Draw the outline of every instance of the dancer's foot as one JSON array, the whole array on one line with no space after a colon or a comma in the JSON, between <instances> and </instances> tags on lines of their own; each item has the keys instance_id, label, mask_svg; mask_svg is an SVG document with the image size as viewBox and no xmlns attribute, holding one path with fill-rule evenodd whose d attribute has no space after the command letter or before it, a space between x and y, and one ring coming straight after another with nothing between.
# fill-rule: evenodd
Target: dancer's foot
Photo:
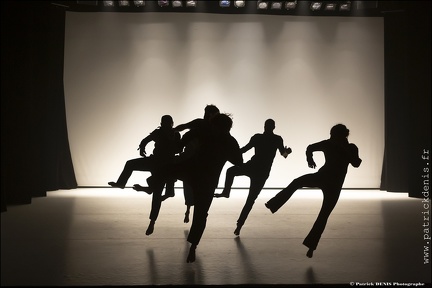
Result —
<instances>
[{"instance_id":1,"label":"dancer's foot","mask_svg":"<svg viewBox=\"0 0 432 288\"><path fill-rule=\"evenodd\" d=\"M154 226L155 222L153 221L152 220L149 224L149 225L146 231L146 235L150 235L152 234L154 230Z\"/></svg>"},{"instance_id":2,"label":"dancer's foot","mask_svg":"<svg viewBox=\"0 0 432 288\"><path fill-rule=\"evenodd\" d=\"M225 198L229 198L229 193L225 193L223 192L219 194L214 194L215 199L216 198L220 198L224 197Z\"/></svg>"},{"instance_id":3,"label":"dancer's foot","mask_svg":"<svg viewBox=\"0 0 432 288\"><path fill-rule=\"evenodd\" d=\"M314 249L313 251L313 249L309 249L306 254L306 255L308 258L312 258L313 256Z\"/></svg>"},{"instance_id":4,"label":"dancer's foot","mask_svg":"<svg viewBox=\"0 0 432 288\"><path fill-rule=\"evenodd\" d=\"M133 187L134 190L138 191L142 191L147 193L148 194L152 194L153 191L149 188L151 187L145 187L138 184L134 184Z\"/></svg>"},{"instance_id":5,"label":"dancer's foot","mask_svg":"<svg viewBox=\"0 0 432 288\"><path fill-rule=\"evenodd\" d=\"M124 186L121 185L116 183L117 182L108 182L108 185L112 186L112 187L124 189Z\"/></svg>"},{"instance_id":6,"label":"dancer's foot","mask_svg":"<svg viewBox=\"0 0 432 288\"><path fill-rule=\"evenodd\" d=\"M187 259L187 263L190 263L195 262L196 257L195 253L196 247L196 245L192 245L190 248L189 253Z\"/></svg>"},{"instance_id":7,"label":"dancer's foot","mask_svg":"<svg viewBox=\"0 0 432 288\"><path fill-rule=\"evenodd\" d=\"M271 208L268 202L264 204L266 205L265 206L273 213L275 213L277 210L273 208Z\"/></svg>"},{"instance_id":8,"label":"dancer's foot","mask_svg":"<svg viewBox=\"0 0 432 288\"><path fill-rule=\"evenodd\" d=\"M189 212L186 212L185 214L184 223L189 223Z\"/></svg>"},{"instance_id":9,"label":"dancer's foot","mask_svg":"<svg viewBox=\"0 0 432 288\"><path fill-rule=\"evenodd\" d=\"M242 227L242 225L237 225L236 230L235 228L234 234L238 236L240 235L240 231Z\"/></svg>"},{"instance_id":10,"label":"dancer's foot","mask_svg":"<svg viewBox=\"0 0 432 288\"><path fill-rule=\"evenodd\" d=\"M161 196L161 201L165 201L167 199L171 197L174 197L176 195L172 194L164 194L166 195Z\"/></svg>"}]
</instances>

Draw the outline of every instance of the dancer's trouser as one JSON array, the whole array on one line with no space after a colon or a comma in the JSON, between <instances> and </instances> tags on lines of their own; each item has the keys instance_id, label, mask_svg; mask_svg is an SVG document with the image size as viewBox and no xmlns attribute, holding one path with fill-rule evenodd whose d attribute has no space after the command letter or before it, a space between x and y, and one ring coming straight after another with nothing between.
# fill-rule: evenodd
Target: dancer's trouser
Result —
<instances>
[{"instance_id":1,"label":"dancer's trouser","mask_svg":"<svg viewBox=\"0 0 432 288\"><path fill-rule=\"evenodd\" d=\"M209 210L212 202L215 189L215 187L211 187L199 186L192 185L192 188L194 203L193 217L191 227L188 236L187 241L194 245L198 245L201 239L205 229Z\"/></svg>"},{"instance_id":2,"label":"dancer's trouser","mask_svg":"<svg viewBox=\"0 0 432 288\"><path fill-rule=\"evenodd\" d=\"M253 173L248 165L243 165L241 166L234 166L227 169L224 190L223 188L223 193L227 193L229 195L234 179L234 177L243 175L244 176L248 176L250 179L250 186L247 199L243 208L237 221L237 225L242 226L245 222L249 214L253 207L254 203L264 186L269 174L267 173Z\"/></svg>"},{"instance_id":3,"label":"dancer's trouser","mask_svg":"<svg viewBox=\"0 0 432 288\"><path fill-rule=\"evenodd\" d=\"M155 163L152 158L141 157L141 158L132 159L127 161L117 181L117 184L124 187L132 174L133 171L150 171L154 169Z\"/></svg>"},{"instance_id":4,"label":"dancer's trouser","mask_svg":"<svg viewBox=\"0 0 432 288\"><path fill-rule=\"evenodd\" d=\"M341 189L340 185L327 184L330 182L327 178L324 182L323 178L316 174L307 174L294 180L285 188L278 193L267 202L267 206L274 213L288 201L294 193L297 190L304 187L316 187L321 189L323 193L323 201L321 209L313 226L306 238L304 239L303 244L309 248L315 250L320 240L322 234L326 226L328 218L336 205L340 195Z\"/></svg>"}]
</instances>

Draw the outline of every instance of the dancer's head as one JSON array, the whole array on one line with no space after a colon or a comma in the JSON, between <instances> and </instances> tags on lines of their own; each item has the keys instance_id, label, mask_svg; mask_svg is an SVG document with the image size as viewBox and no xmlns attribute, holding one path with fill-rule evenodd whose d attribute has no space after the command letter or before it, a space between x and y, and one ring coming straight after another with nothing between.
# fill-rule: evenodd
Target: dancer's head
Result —
<instances>
[{"instance_id":1,"label":"dancer's head","mask_svg":"<svg viewBox=\"0 0 432 288\"><path fill-rule=\"evenodd\" d=\"M233 123L232 119L229 114L224 113L220 113L216 115L212 119L211 123L214 130L212 130L218 134L228 134L230 131L232 127Z\"/></svg>"},{"instance_id":2,"label":"dancer's head","mask_svg":"<svg viewBox=\"0 0 432 288\"><path fill-rule=\"evenodd\" d=\"M205 110L204 119L209 120L210 120L216 115L220 113L218 107L212 104L205 106Z\"/></svg>"},{"instance_id":3,"label":"dancer's head","mask_svg":"<svg viewBox=\"0 0 432 288\"><path fill-rule=\"evenodd\" d=\"M345 125L341 124L338 124L332 127L330 132L331 138L336 138L340 139L343 138L347 138L349 135L349 130Z\"/></svg>"},{"instance_id":4,"label":"dancer's head","mask_svg":"<svg viewBox=\"0 0 432 288\"><path fill-rule=\"evenodd\" d=\"M164 128L172 128L174 123L173 120L173 118L169 115L164 115L163 117L162 115L161 122L161 127Z\"/></svg>"},{"instance_id":5,"label":"dancer's head","mask_svg":"<svg viewBox=\"0 0 432 288\"><path fill-rule=\"evenodd\" d=\"M275 128L275 121L272 119L267 119L265 122L264 126L264 130L270 132L274 130Z\"/></svg>"}]
</instances>

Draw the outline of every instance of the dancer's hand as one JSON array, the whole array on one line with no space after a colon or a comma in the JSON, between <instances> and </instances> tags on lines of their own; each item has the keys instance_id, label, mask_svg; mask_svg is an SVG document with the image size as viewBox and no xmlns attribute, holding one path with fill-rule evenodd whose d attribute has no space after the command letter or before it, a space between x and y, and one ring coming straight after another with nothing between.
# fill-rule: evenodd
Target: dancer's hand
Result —
<instances>
[{"instance_id":1,"label":"dancer's hand","mask_svg":"<svg viewBox=\"0 0 432 288\"><path fill-rule=\"evenodd\" d=\"M285 150L283 154L281 155L285 158L290 154L292 153L292 149L288 147L285 146L284 148Z\"/></svg>"},{"instance_id":2,"label":"dancer's hand","mask_svg":"<svg viewBox=\"0 0 432 288\"><path fill-rule=\"evenodd\" d=\"M314 169L316 168L316 162L315 164L314 160L308 160L308 167Z\"/></svg>"},{"instance_id":3,"label":"dancer's hand","mask_svg":"<svg viewBox=\"0 0 432 288\"><path fill-rule=\"evenodd\" d=\"M146 157L146 155L145 146L140 145L137 150L139 150L139 152L140 156L145 157Z\"/></svg>"}]
</instances>

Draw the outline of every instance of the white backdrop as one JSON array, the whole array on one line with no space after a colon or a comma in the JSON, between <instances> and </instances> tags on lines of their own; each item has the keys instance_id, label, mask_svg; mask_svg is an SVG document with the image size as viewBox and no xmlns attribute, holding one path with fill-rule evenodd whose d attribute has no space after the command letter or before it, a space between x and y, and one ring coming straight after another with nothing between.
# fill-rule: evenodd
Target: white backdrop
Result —
<instances>
[{"instance_id":1,"label":"white backdrop","mask_svg":"<svg viewBox=\"0 0 432 288\"><path fill-rule=\"evenodd\" d=\"M275 133L282 136L285 144L293 149L293 153L285 159L277 154L265 188L283 188L293 179L301 175L317 171L306 167L305 150L308 144L328 138L330 128L337 123L344 123L352 131L349 140L358 146L363 162L359 169L349 168L344 188L379 188L384 147L384 30L382 17L333 17L303 16L238 15L195 13L97 13L67 12L66 21L64 78L68 133L75 172L79 186L107 186L107 182L116 180L127 160L139 157L138 145L145 136L159 126L161 115L172 114L176 125L202 117L206 104L215 104L224 112L232 114L234 123L231 133L243 147L254 133L263 133L263 122L270 117L276 121ZM149 172L134 172L127 186L137 183L144 184ZM235 178L234 187L249 187L249 178L243 176ZM227 163L220 177L219 186L223 186L225 170L232 165ZM315 158L320 168L325 158L317 152ZM243 155L246 161L252 156L253 150Z\"/></svg>"}]
</instances>

